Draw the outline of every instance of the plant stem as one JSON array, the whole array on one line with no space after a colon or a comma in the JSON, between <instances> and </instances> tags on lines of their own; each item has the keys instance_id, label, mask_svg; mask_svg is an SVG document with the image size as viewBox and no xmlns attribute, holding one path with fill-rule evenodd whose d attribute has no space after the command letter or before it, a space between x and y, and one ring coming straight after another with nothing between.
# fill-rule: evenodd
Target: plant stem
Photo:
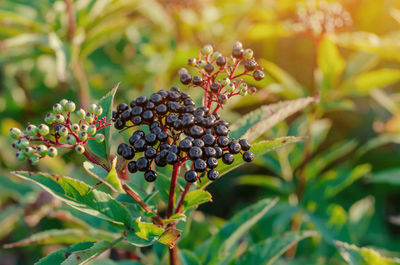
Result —
<instances>
[{"instance_id":1,"label":"plant stem","mask_svg":"<svg viewBox=\"0 0 400 265\"><path fill-rule=\"evenodd\" d=\"M178 175L181 164L177 164L173 166L173 170L171 179L169 196L168 207L168 211L167 215L168 219L171 215L172 216L174 208L174 196L177 180Z\"/></svg>"},{"instance_id":2,"label":"plant stem","mask_svg":"<svg viewBox=\"0 0 400 265\"><path fill-rule=\"evenodd\" d=\"M72 0L65 0L66 10L68 18L68 39L70 42L73 38L75 33L76 24L75 19L75 15L73 9L73 4Z\"/></svg>"},{"instance_id":3,"label":"plant stem","mask_svg":"<svg viewBox=\"0 0 400 265\"><path fill-rule=\"evenodd\" d=\"M190 182L186 182L186 183L185 187L178 204L176 209L175 212L175 213L179 213L181 208L183 204L184 199L190 188L191 184Z\"/></svg>"},{"instance_id":4,"label":"plant stem","mask_svg":"<svg viewBox=\"0 0 400 265\"><path fill-rule=\"evenodd\" d=\"M176 245L171 249L170 247L169 252L169 264L172 265L177 265L179 264L178 249Z\"/></svg>"}]
</instances>

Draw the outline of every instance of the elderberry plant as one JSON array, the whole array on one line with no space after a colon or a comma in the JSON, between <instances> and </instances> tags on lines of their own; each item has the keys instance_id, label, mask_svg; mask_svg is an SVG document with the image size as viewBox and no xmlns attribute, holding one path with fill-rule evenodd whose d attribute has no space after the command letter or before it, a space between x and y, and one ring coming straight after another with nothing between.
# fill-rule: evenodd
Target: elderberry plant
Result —
<instances>
[{"instance_id":1,"label":"elderberry plant","mask_svg":"<svg viewBox=\"0 0 400 265\"><path fill-rule=\"evenodd\" d=\"M221 117L219 112L232 97L256 93L257 89L246 82L245 78L260 82L264 77L263 68L254 60L252 49L244 49L240 42L235 42L230 56L224 56L210 45L204 46L197 58L188 59L189 69L183 68L179 70L179 78L184 88L173 86L170 90L162 89L148 96L141 96L113 106L113 99L117 86L96 104L91 104L86 111L80 108L77 112L75 103L64 99L54 105L52 111L44 117L45 124L35 125L29 123L25 130L10 128L10 136L15 139L16 157L21 161L28 159L32 166L36 166L41 158L56 156L59 149L72 149L87 158L84 166L89 178L93 177L99 182L93 186L73 178L45 173L20 171L13 172L16 176L33 181L72 207L105 222L103 231L90 231L71 241L76 244L67 250L60 250L42 259L38 264L50 264L55 262L73 264L87 263L100 253L109 248L118 247L129 251L134 247L151 246L157 242L169 246L169 264L179 264L179 260L183 254L178 252L177 240L184 235L185 223L190 214L198 205L211 201L212 196L205 189L211 182L220 178L230 170L254 159L278 147L301 140L299 137L286 137L260 141L250 144L276 123L313 102L314 98L299 99L297 104L287 106L280 112L274 107L275 113L280 113L278 118L264 106L257 112L244 117L232 125ZM228 230L237 229L238 235L242 235L275 204L277 200L264 200L244 210L239 220L233 220ZM234 249L223 247L220 242L224 232L206 247L217 246L221 253L215 256L210 252L203 255L203 264L225 264L231 258L225 255ZM188 92L189 88L203 90L202 104L197 106ZM36 240L60 240L61 231L35 235ZM126 142L115 144L111 137L111 127L121 134L129 133ZM138 188L137 171L143 172L144 179L154 185ZM24 243L18 242L6 246L11 247ZM297 241L312 234L298 236ZM231 241L235 244L240 237L234 237ZM265 117L266 113L271 113L272 120ZM151 264L147 262L139 256L141 262ZM116 148L116 154L109 153ZM162 263L162 258L157 262Z\"/></svg>"}]
</instances>

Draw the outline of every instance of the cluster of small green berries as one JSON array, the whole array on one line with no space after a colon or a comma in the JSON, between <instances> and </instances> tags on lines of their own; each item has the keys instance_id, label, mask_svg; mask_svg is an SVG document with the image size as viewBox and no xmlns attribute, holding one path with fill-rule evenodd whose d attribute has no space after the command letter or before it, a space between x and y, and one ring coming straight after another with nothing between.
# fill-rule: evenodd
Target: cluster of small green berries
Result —
<instances>
[{"instance_id":1,"label":"cluster of small green berries","mask_svg":"<svg viewBox=\"0 0 400 265\"><path fill-rule=\"evenodd\" d=\"M179 87L172 87L170 91L162 90L152 94L149 98L141 96L133 100L129 104L123 103L119 104L113 114L114 125L117 130L123 130L142 125L148 126L150 132L146 134L143 130L136 130L129 139L129 143L121 143L118 147L117 153L127 161L127 168L129 172L134 173L138 171L144 172L145 181L151 182L156 180L158 174L152 169L152 165L162 167L169 165L181 165L187 161L191 161L191 169L185 173L185 180L191 183L196 182L205 172L210 180L215 180L219 177L219 173L216 169L220 160L227 165L234 163L234 154L242 154L243 161L250 162L254 159L254 154L249 150L251 146L247 140L243 139L238 141L228 138L229 123L220 119L219 114L215 112L211 113L209 109L203 106L196 108L194 102L189 94L180 91ZM136 156L140 156L136 160L132 160Z\"/></svg>"},{"instance_id":2,"label":"cluster of small green berries","mask_svg":"<svg viewBox=\"0 0 400 265\"><path fill-rule=\"evenodd\" d=\"M345 10L341 4L337 2L332 2L320 1L317 3L311 3L299 4L296 11L296 15L293 21L287 23L287 27L293 30L293 31L300 32L307 35L307 36L318 37L326 33L333 33L343 28L348 27L352 25L352 20L349 12Z\"/></svg>"},{"instance_id":3,"label":"cluster of small green berries","mask_svg":"<svg viewBox=\"0 0 400 265\"><path fill-rule=\"evenodd\" d=\"M98 142L104 141L104 135L97 132L103 128L112 125L106 119L106 117L99 119L99 116L104 112L100 105L93 104L89 105L87 112L82 109L76 110L76 104L68 100L64 99L53 105L53 110L44 117L44 123L38 125L30 124L23 130L16 128L11 128L9 134L15 141L11 144L17 150L16 157L19 161L29 160L32 165L37 165L40 159L47 156L54 157L58 154L57 148L61 148L74 149L77 153L82 154L85 152L85 145L88 140L94 140ZM77 117L72 117L71 114L75 112ZM73 118L76 122L72 122Z\"/></svg>"},{"instance_id":4,"label":"cluster of small green berries","mask_svg":"<svg viewBox=\"0 0 400 265\"><path fill-rule=\"evenodd\" d=\"M216 109L220 108L224 104L233 96L238 95L244 96L248 94L253 94L257 91L255 87L250 87L240 78L244 76L251 76L257 81L261 81L265 76L262 68L258 64L253 55L253 50L249 49L244 49L242 43L238 41L234 43L231 55L226 57L222 55L219 51L215 51L211 45L205 45L197 58L189 58L188 65L193 66L198 72L192 76L186 68L179 69L180 80L184 85L197 86L202 87L205 92L203 105L211 109L213 101L217 104Z\"/></svg>"}]
</instances>

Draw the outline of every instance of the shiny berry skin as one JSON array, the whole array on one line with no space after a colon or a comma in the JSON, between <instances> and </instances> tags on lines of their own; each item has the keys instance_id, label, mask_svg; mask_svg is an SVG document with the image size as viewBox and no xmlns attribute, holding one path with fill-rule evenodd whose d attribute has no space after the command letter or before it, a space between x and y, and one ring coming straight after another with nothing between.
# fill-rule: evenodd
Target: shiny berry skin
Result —
<instances>
[{"instance_id":1,"label":"shiny berry skin","mask_svg":"<svg viewBox=\"0 0 400 265\"><path fill-rule=\"evenodd\" d=\"M221 85L218 83L213 83L212 85L211 83L210 89L212 92L217 93L218 93L221 88Z\"/></svg>"},{"instance_id":2,"label":"shiny berry skin","mask_svg":"<svg viewBox=\"0 0 400 265\"><path fill-rule=\"evenodd\" d=\"M133 159L133 158L135 155L135 153L132 147L128 146L126 146L128 147L123 150L121 155L124 159L129 160Z\"/></svg>"},{"instance_id":3,"label":"shiny berry skin","mask_svg":"<svg viewBox=\"0 0 400 265\"><path fill-rule=\"evenodd\" d=\"M216 170L210 170L207 175L208 179L212 181L214 181L219 178L219 172Z\"/></svg>"},{"instance_id":4,"label":"shiny berry skin","mask_svg":"<svg viewBox=\"0 0 400 265\"><path fill-rule=\"evenodd\" d=\"M147 159L152 159L156 157L157 153L156 149L152 147L148 147L145 152L144 154Z\"/></svg>"},{"instance_id":5,"label":"shiny berry skin","mask_svg":"<svg viewBox=\"0 0 400 265\"><path fill-rule=\"evenodd\" d=\"M162 158L161 155L157 155L155 159L155 164L160 167L163 167L167 165L167 163L166 159Z\"/></svg>"},{"instance_id":6,"label":"shiny berry skin","mask_svg":"<svg viewBox=\"0 0 400 265\"><path fill-rule=\"evenodd\" d=\"M224 94L219 94L218 97L218 103L221 104L226 104L228 100L228 97Z\"/></svg>"},{"instance_id":7,"label":"shiny berry skin","mask_svg":"<svg viewBox=\"0 0 400 265\"><path fill-rule=\"evenodd\" d=\"M140 125L142 122L142 117L140 116L137 116L133 117L131 121L132 121L132 123L136 125Z\"/></svg>"},{"instance_id":8,"label":"shiny berry skin","mask_svg":"<svg viewBox=\"0 0 400 265\"><path fill-rule=\"evenodd\" d=\"M254 71L257 67L258 65L256 61L251 59L250 60L246 60L244 64L245 69L248 71Z\"/></svg>"},{"instance_id":9,"label":"shiny berry skin","mask_svg":"<svg viewBox=\"0 0 400 265\"><path fill-rule=\"evenodd\" d=\"M205 64L204 70L209 74L213 72L214 70L214 66L211 64L207 64L206 66Z\"/></svg>"},{"instance_id":10,"label":"shiny berry skin","mask_svg":"<svg viewBox=\"0 0 400 265\"><path fill-rule=\"evenodd\" d=\"M203 153L201 148L196 146L195 146L191 148L190 149L188 153L190 159L194 160L202 157Z\"/></svg>"},{"instance_id":11,"label":"shiny berry skin","mask_svg":"<svg viewBox=\"0 0 400 265\"><path fill-rule=\"evenodd\" d=\"M207 167L207 163L204 160L200 159L196 159L194 162L194 168L196 172L203 172L205 171Z\"/></svg>"},{"instance_id":12,"label":"shiny berry skin","mask_svg":"<svg viewBox=\"0 0 400 265\"><path fill-rule=\"evenodd\" d=\"M145 106L147 104L148 100L146 96L139 96L136 100L136 104L140 106Z\"/></svg>"},{"instance_id":13,"label":"shiny berry skin","mask_svg":"<svg viewBox=\"0 0 400 265\"><path fill-rule=\"evenodd\" d=\"M261 81L265 77L264 72L263 72L260 70L256 70L253 74L254 79L257 81Z\"/></svg>"},{"instance_id":14,"label":"shiny berry skin","mask_svg":"<svg viewBox=\"0 0 400 265\"><path fill-rule=\"evenodd\" d=\"M144 173L144 177L147 182L154 182L156 180L157 176L156 172L152 170L148 170Z\"/></svg>"},{"instance_id":15,"label":"shiny berry skin","mask_svg":"<svg viewBox=\"0 0 400 265\"><path fill-rule=\"evenodd\" d=\"M117 112L120 114L126 110L130 109L129 108L129 106L125 103L121 103L117 105Z\"/></svg>"},{"instance_id":16,"label":"shiny berry skin","mask_svg":"<svg viewBox=\"0 0 400 265\"><path fill-rule=\"evenodd\" d=\"M185 175L185 180L190 183L193 183L197 181L197 176L198 176L196 171L192 170L190 170L186 172Z\"/></svg>"},{"instance_id":17,"label":"shiny berry skin","mask_svg":"<svg viewBox=\"0 0 400 265\"><path fill-rule=\"evenodd\" d=\"M179 153L179 149L177 145L173 145L167 150L170 152L177 154Z\"/></svg>"},{"instance_id":18,"label":"shiny berry skin","mask_svg":"<svg viewBox=\"0 0 400 265\"><path fill-rule=\"evenodd\" d=\"M239 142L240 145L243 151L247 151L251 148L251 144L247 141L249 140L244 139L240 139Z\"/></svg>"},{"instance_id":19,"label":"shiny berry skin","mask_svg":"<svg viewBox=\"0 0 400 265\"><path fill-rule=\"evenodd\" d=\"M127 110L126 110L121 114L121 118L123 121L127 121L131 119L132 117L132 113L130 109Z\"/></svg>"},{"instance_id":20,"label":"shiny berry skin","mask_svg":"<svg viewBox=\"0 0 400 265\"><path fill-rule=\"evenodd\" d=\"M207 134L205 135L204 135L202 139L205 145L206 146L210 146L214 145L215 141L216 141L214 136L211 134Z\"/></svg>"},{"instance_id":21,"label":"shiny berry skin","mask_svg":"<svg viewBox=\"0 0 400 265\"><path fill-rule=\"evenodd\" d=\"M199 147L201 148L205 146L203 145L205 145L203 140L199 139L196 139L192 141L194 147L195 146Z\"/></svg>"},{"instance_id":22,"label":"shiny berry skin","mask_svg":"<svg viewBox=\"0 0 400 265\"><path fill-rule=\"evenodd\" d=\"M226 126L220 125L221 126L217 126L215 129L216 134L220 136L224 136L228 135L228 128Z\"/></svg>"},{"instance_id":23,"label":"shiny berry skin","mask_svg":"<svg viewBox=\"0 0 400 265\"><path fill-rule=\"evenodd\" d=\"M216 157L217 158L221 158L223 154L223 152L221 148L217 146L214 147L214 148L216 152L215 158Z\"/></svg>"},{"instance_id":24,"label":"shiny berry skin","mask_svg":"<svg viewBox=\"0 0 400 265\"><path fill-rule=\"evenodd\" d=\"M142 116L143 120L147 122L151 122L153 120L154 116L153 112L151 110L147 110L143 112L141 116Z\"/></svg>"},{"instance_id":25,"label":"shiny berry skin","mask_svg":"<svg viewBox=\"0 0 400 265\"><path fill-rule=\"evenodd\" d=\"M184 74L180 75L180 80L182 84L187 85L190 83L191 83L192 80L191 76L187 73L182 73Z\"/></svg>"},{"instance_id":26,"label":"shiny berry skin","mask_svg":"<svg viewBox=\"0 0 400 265\"><path fill-rule=\"evenodd\" d=\"M241 146L238 142L234 141L233 141L229 144L228 148L230 153L232 154L236 154L240 152L241 150Z\"/></svg>"},{"instance_id":27,"label":"shiny berry skin","mask_svg":"<svg viewBox=\"0 0 400 265\"><path fill-rule=\"evenodd\" d=\"M146 135L145 138L146 144L149 145L154 146L157 142L157 135L153 133L150 133Z\"/></svg>"},{"instance_id":28,"label":"shiny berry skin","mask_svg":"<svg viewBox=\"0 0 400 265\"><path fill-rule=\"evenodd\" d=\"M251 162L253 161L255 157L253 153L251 151L247 151L243 153L243 160L247 162Z\"/></svg>"},{"instance_id":29,"label":"shiny berry skin","mask_svg":"<svg viewBox=\"0 0 400 265\"><path fill-rule=\"evenodd\" d=\"M119 130L123 129L125 125L125 121L123 121L123 120L119 118L115 121L114 126L117 130Z\"/></svg>"},{"instance_id":30,"label":"shiny berry skin","mask_svg":"<svg viewBox=\"0 0 400 265\"><path fill-rule=\"evenodd\" d=\"M218 160L214 157L209 157L207 160L207 167L211 169L213 169L217 167L218 165Z\"/></svg>"},{"instance_id":31,"label":"shiny berry skin","mask_svg":"<svg viewBox=\"0 0 400 265\"><path fill-rule=\"evenodd\" d=\"M154 103L156 105L158 105L162 103L163 99L163 97L158 93L153 93L150 97L150 101Z\"/></svg>"},{"instance_id":32,"label":"shiny berry skin","mask_svg":"<svg viewBox=\"0 0 400 265\"><path fill-rule=\"evenodd\" d=\"M143 108L140 106L134 106L131 110L132 115L134 116L141 115L143 111Z\"/></svg>"},{"instance_id":33,"label":"shiny berry skin","mask_svg":"<svg viewBox=\"0 0 400 265\"><path fill-rule=\"evenodd\" d=\"M167 163L173 165L177 163L178 162L178 158L177 154L173 153L174 152L169 152L169 153L166 158Z\"/></svg>"},{"instance_id":34,"label":"shiny berry skin","mask_svg":"<svg viewBox=\"0 0 400 265\"><path fill-rule=\"evenodd\" d=\"M221 136L217 139L217 143L219 147L225 147L229 145L229 138L226 136Z\"/></svg>"},{"instance_id":35,"label":"shiny berry skin","mask_svg":"<svg viewBox=\"0 0 400 265\"><path fill-rule=\"evenodd\" d=\"M200 86L203 82L203 80L201 76L197 76L197 75L193 77L192 83L197 86Z\"/></svg>"},{"instance_id":36,"label":"shiny berry skin","mask_svg":"<svg viewBox=\"0 0 400 265\"><path fill-rule=\"evenodd\" d=\"M195 138L200 138L203 134L203 128L199 127L201 126L195 125L191 127L189 133L190 131L190 136L194 137Z\"/></svg>"},{"instance_id":37,"label":"shiny berry skin","mask_svg":"<svg viewBox=\"0 0 400 265\"><path fill-rule=\"evenodd\" d=\"M227 164L228 165L232 164L234 160L234 156L233 155L229 153L225 153L224 155L223 153L222 159L223 163Z\"/></svg>"},{"instance_id":38,"label":"shiny berry skin","mask_svg":"<svg viewBox=\"0 0 400 265\"><path fill-rule=\"evenodd\" d=\"M128 170L130 173L133 173L137 172L137 168L136 163L135 161L130 161L127 166Z\"/></svg>"},{"instance_id":39,"label":"shiny berry skin","mask_svg":"<svg viewBox=\"0 0 400 265\"><path fill-rule=\"evenodd\" d=\"M179 147L181 150L186 152L190 150L189 149L193 146L192 141L191 141L188 139L184 139L179 143Z\"/></svg>"},{"instance_id":40,"label":"shiny berry skin","mask_svg":"<svg viewBox=\"0 0 400 265\"><path fill-rule=\"evenodd\" d=\"M140 158L136 161L137 170L138 169L139 171L143 171L143 172L148 170L149 168L149 162L146 158L142 157Z\"/></svg>"},{"instance_id":41,"label":"shiny berry skin","mask_svg":"<svg viewBox=\"0 0 400 265\"><path fill-rule=\"evenodd\" d=\"M122 156L123 151L130 146L126 145L128 144L122 143L118 146L117 151L118 155L121 155Z\"/></svg>"},{"instance_id":42,"label":"shiny berry skin","mask_svg":"<svg viewBox=\"0 0 400 265\"><path fill-rule=\"evenodd\" d=\"M225 66L226 64L226 58L223 56L219 56L218 58L217 56L216 63L217 65L221 67Z\"/></svg>"},{"instance_id":43,"label":"shiny berry skin","mask_svg":"<svg viewBox=\"0 0 400 265\"><path fill-rule=\"evenodd\" d=\"M133 146L137 152L142 152L146 150L147 149L147 145L145 140L144 139L140 139L134 142L134 146Z\"/></svg>"},{"instance_id":44,"label":"shiny berry skin","mask_svg":"<svg viewBox=\"0 0 400 265\"><path fill-rule=\"evenodd\" d=\"M166 105L162 104L161 104L157 106L156 111L159 115L163 115L167 113L168 110Z\"/></svg>"},{"instance_id":45,"label":"shiny berry skin","mask_svg":"<svg viewBox=\"0 0 400 265\"><path fill-rule=\"evenodd\" d=\"M244 50L241 48L234 48L232 51L232 56L238 59L242 58L243 56Z\"/></svg>"},{"instance_id":46,"label":"shiny berry skin","mask_svg":"<svg viewBox=\"0 0 400 265\"><path fill-rule=\"evenodd\" d=\"M214 157L216 156L216 152L214 148L212 147L205 147L204 149L204 153L205 157Z\"/></svg>"},{"instance_id":47,"label":"shiny berry skin","mask_svg":"<svg viewBox=\"0 0 400 265\"><path fill-rule=\"evenodd\" d=\"M157 138L160 142L164 142L167 141L168 137L168 133L163 131L162 131L158 133L157 134Z\"/></svg>"}]
</instances>

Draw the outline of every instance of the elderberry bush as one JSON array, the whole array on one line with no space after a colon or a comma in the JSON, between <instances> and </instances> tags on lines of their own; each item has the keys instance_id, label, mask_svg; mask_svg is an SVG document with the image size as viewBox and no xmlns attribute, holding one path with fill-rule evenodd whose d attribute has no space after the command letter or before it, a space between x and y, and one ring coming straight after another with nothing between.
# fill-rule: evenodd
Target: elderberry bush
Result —
<instances>
[{"instance_id":1,"label":"elderberry bush","mask_svg":"<svg viewBox=\"0 0 400 265\"><path fill-rule=\"evenodd\" d=\"M189 94L180 91L179 87L172 87L170 91L160 90L149 97L141 96L133 100L129 104L125 103L119 104L113 114L114 125L117 130L124 130L142 125L148 126L149 131L148 135L142 130L135 130L129 139L129 143L121 143L118 147L117 153L128 162L127 167L130 173L134 173L138 171L144 172L144 178L150 182L155 181L158 175L153 167L164 167L168 165L180 165L191 160L191 169L185 173L185 180L192 183L197 181L206 172L209 180L216 180L219 176L219 172L215 169L221 161L228 165L233 163L235 154L241 153L244 161L249 162L253 161L255 155L249 150L251 146L247 140L243 139L237 141L228 137L229 129L229 123L221 119L217 112L210 113L210 108L202 106L196 108L194 102Z\"/></svg>"}]
</instances>

